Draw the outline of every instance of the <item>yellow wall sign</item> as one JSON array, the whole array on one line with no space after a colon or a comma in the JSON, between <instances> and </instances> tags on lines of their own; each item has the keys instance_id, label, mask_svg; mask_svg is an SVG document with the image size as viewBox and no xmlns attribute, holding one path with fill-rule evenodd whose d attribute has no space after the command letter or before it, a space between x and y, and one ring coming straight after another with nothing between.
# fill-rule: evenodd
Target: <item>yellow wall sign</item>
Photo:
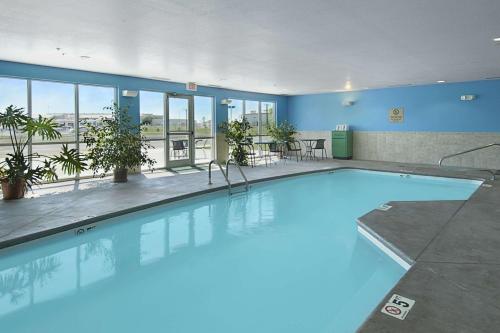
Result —
<instances>
[{"instance_id":1,"label":"yellow wall sign","mask_svg":"<svg viewBox=\"0 0 500 333\"><path fill-rule=\"evenodd\" d=\"M393 108L389 110L389 121L393 123L402 123L404 119L404 109L402 108Z\"/></svg>"}]
</instances>

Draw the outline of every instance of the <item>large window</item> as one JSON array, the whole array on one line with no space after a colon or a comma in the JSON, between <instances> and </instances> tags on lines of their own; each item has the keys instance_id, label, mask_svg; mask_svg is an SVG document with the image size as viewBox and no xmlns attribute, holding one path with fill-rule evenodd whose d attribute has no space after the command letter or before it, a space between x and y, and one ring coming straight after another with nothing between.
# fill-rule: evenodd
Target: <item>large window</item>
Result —
<instances>
[{"instance_id":1,"label":"large window","mask_svg":"<svg viewBox=\"0 0 500 333\"><path fill-rule=\"evenodd\" d=\"M160 139L164 138L164 94L162 93L145 91L140 91L140 121L143 126L142 131L143 135L150 139Z\"/></svg>"},{"instance_id":2,"label":"large window","mask_svg":"<svg viewBox=\"0 0 500 333\"><path fill-rule=\"evenodd\" d=\"M268 133L268 128L276 123L276 103L267 101L259 101L245 100L231 99L231 102L228 106L228 121L240 120L244 117L248 120L252 128L250 130L251 135L255 137L259 140L266 140L264 138Z\"/></svg>"},{"instance_id":3,"label":"large window","mask_svg":"<svg viewBox=\"0 0 500 333\"><path fill-rule=\"evenodd\" d=\"M146 137L151 140L150 143L153 147L149 152L152 158L156 160L155 168L163 168L166 166L165 161L165 119L164 94L158 92L140 91L140 121L142 125L142 134ZM143 168L147 168L144 165Z\"/></svg>"},{"instance_id":4,"label":"large window","mask_svg":"<svg viewBox=\"0 0 500 333\"><path fill-rule=\"evenodd\" d=\"M28 83L27 80L4 78L0 78L0 107L3 112L7 106L13 105L17 107L21 107L27 110ZM0 129L0 159L2 162L5 158L7 153L10 153L10 145L9 134L8 130Z\"/></svg>"},{"instance_id":5,"label":"large window","mask_svg":"<svg viewBox=\"0 0 500 333\"><path fill-rule=\"evenodd\" d=\"M103 118L110 117L111 111L104 108L111 106L114 102L115 89L111 87L94 86L84 85L79 85L78 88L79 113L80 127L79 131L80 135L80 141L83 141L83 134L86 129L85 128L84 123L98 124L101 123Z\"/></svg>"},{"instance_id":6,"label":"large window","mask_svg":"<svg viewBox=\"0 0 500 333\"><path fill-rule=\"evenodd\" d=\"M274 102L261 102L260 115L261 136L262 135L267 135L268 133L268 128L275 125L276 121L275 104Z\"/></svg>"},{"instance_id":7,"label":"large window","mask_svg":"<svg viewBox=\"0 0 500 333\"><path fill-rule=\"evenodd\" d=\"M259 102L257 101L250 101L246 100L245 103L244 116L248 121L249 122L251 127L250 129L250 133L253 137L259 134Z\"/></svg>"},{"instance_id":8,"label":"large window","mask_svg":"<svg viewBox=\"0 0 500 333\"><path fill-rule=\"evenodd\" d=\"M31 85L32 97L32 115L35 119L41 116L45 118L52 118L58 125L58 130L62 135L60 142L76 142L75 131L75 120L76 122L75 111L76 107L75 102L75 86L72 84L43 81L32 81ZM43 143L42 137L33 137L33 144Z\"/></svg>"},{"instance_id":9,"label":"large window","mask_svg":"<svg viewBox=\"0 0 500 333\"><path fill-rule=\"evenodd\" d=\"M194 123L195 157L195 163L197 164L210 162L213 158L214 151L213 150L214 145L213 124L213 113L214 101L212 97L200 96L194 96Z\"/></svg>"},{"instance_id":10,"label":"large window","mask_svg":"<svg viewBox=\"0 0 500 333\"><path fill-rule=\"evenodd\" d=\"M36 80L25 80L9 78L0 78L0 105L2 109L11 104L25 108L27 114L36 117L40 116L53 119L57 125L57 130L63 135L60 139L53 141L46 141L38 136L33 137L31 142L27 149L36 154L45 155L53 155L59 152L62 144L68 144L69 148L79 149L80 153L85 153L85 145L81 143L82 139L81 135L86 130L81 121L97 123L104 117L109 115L110 111L104 111L103 107L110 106L115 100L115 88L111 87L95 86ZM0 130L0 158L4 160L6 152L10 152L8 135L5 131ZM64 174L61 170L56 170L60 179L72 177ZM90 170L76 176L84 176L91 175ZM31 100L31 107L28 109L28 100ZM78 138L80 132L80 144Z\"/></svg>"},{"instance_id":11,"label":"large window","mask_svg":"<svg viewBox=\"0 0 500 333\"><path fill-rule=\"evenodd\" d=\"M19 79L8 78L4 78L0 77L0 108L3 110L10 105L21 107L27 109L27 80Z\"/></svg>"},{"instance_id":12,"label":"large window","mask_svg":"<svg viewBox=\"0 0 500 333\"><path fill-rule=\"evenodd\" d=\"M78 85L78 102L79 126L78 130L79 136L79 148L81 153L87 153L86 146L83 142L83 135L86 130L85 123L91 123L89 124L99 125L103 119L111 116L111 111L105 108L110 106L114 103L115 89L111 87L107 87L88 85ZM93 172L90 170L84 170L81 176L92 176Z\"/></svg>"},{"instance_id":13,"label":"large window","mask_svg":"<svg viewBox=\"0 0 500 333\"><path fill-rule=\"evenodd\" d=\"M240 120L243 118L244 110L244 105L242 100L237 100L233 99L235 100L231 100L231 102L228 106L228 119L229 121Z\"/></svg>"},{"instance_id":14,"label":"large window","mask_svg":"<svg viewBox=\"0 0 500 333\"><path fill-rule=\"evenodd\" d=\"M44 160L44 156L51 156L59 152L63 143L71 143L70 148L74 148L76 140L74 128L75 120L75 86L71 84L50 82L46 81L31 81L32 103L32 117L37 118L41 116L45 118L53 119L57 124L57 130L63 135L60 139L52 141L45 141L39 136L32 137L32 153L40 155L40 158L33 161L34 166L38 166ZM56 170L59 176L63 176L62 170Z\"/></svg>"}]
</instances>

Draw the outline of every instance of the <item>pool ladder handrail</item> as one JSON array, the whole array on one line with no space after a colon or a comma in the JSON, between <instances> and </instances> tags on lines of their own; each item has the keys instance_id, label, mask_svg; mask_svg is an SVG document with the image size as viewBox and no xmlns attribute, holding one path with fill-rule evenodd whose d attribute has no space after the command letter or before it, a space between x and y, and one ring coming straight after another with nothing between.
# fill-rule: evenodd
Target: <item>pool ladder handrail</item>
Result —
<instances>
[{"instance_id":1,"label":"pool ladder handrail","mask_svg":"<svg viewBox=\"0 0 500 333\"><path fill-rule=\"evenodd\" d=\"M463 155L472 152L488 148L494 146L500 146L500 143L491 143L486 145L470 149L456 153L444 156L439 160L438 165L441 167L444 160L461 155ZM495 175L496 177L497 170L483 170L489 172L493 175L492 176L491 180L495 180Z\"/></svg>"},{"instance_id":2,"label":"pool ladder handrail","mask_svg":"<svg viewBox=\"0 0 500 333\"><path fill-rule=\"evenodd\" d=\"M226 169L225 173L224 170L220 163L216 160L214 160L210 161L209 165L208 178L209 178L208 185L212 185L212 174L211 170L212 166L213 163L217 164L228 186L228 191L231 196L232 192L232 185L229 179L229 164L233 164L237 167L245 182L245 192L247 192L249 188L249 185L248 180L244 173L240 167L233 159L229 159L226 163Z\"/></svg>"},{"instance_id":3,"label":"pool ladder handrail","mask_svg":"<svg viewBox=\"0 0 500 333\"><path fill-rule=\"evenodd\" d=\"M232 159L228 159L228 160L226 163L226 175L229 179L229 165L232 164L236 166L244 180L245 184L245 192L248 192L249 186L248 180L246 176L238 163L237 163ZM231 185L229 185L229 193L232 194L231 191Z\"/></svg>"}]
</instances>

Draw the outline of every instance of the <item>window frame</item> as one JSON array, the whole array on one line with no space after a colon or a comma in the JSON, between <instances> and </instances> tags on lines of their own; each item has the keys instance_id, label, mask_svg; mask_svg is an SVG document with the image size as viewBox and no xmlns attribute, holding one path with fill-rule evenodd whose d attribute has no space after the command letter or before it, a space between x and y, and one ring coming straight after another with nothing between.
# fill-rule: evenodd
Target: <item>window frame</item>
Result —
<instances>
[{"instance_id":1,"label":"window frame","mask_svg":"<svg viewBox=\"0 0 500 333\"><path fill-rule=\"evenodd\" d=\"M202 137L204 138L212 140L213 144L212 152L211 153L213 159L216 153L216 137L217 133L216 129L217 119L217 99L216 95L204 94L184 93L181 95L192 96L194 105L194 99L196 96L203 97L207 97L212 99L212 112L211 137ZM141 92L160 93L163 95L163 107L164 119L163 123L164 129L164 138L147 139L147 141L163 141L165 144L165 150L167 146L167 133L166 135L167 121L168 121L166 113L166 96L170 94L173 95L179 94L178 92L165 90L149 89L139 89L139 104L139 120L141 116L141 106L140 100ZM154 168L157 169L166 170L170 168L166 164L167 161L165 161L165 166L160 168ZM196 156L193 157L193 162L196 162ZM193 113L196 112L193 104ZM196 140L195 134L193 134L193 139ZM194 114L193 116L193 125L194 123ZM142 170L143 173L147 170Z\"/></svg>"},{"instance_id":2,"label":"window frame","mask_svg":"<svg viewBox=\"0 0 500 333\"><path fill-rule=\"evenodd\" d=\"M269 135L267 134L263 134L262 131L261 114L262 116L262 103L271 103L273 104L275 109L274 112L274 124L277 124L278 108L278 104L276 100L269 100L263 99L265 100L256 99L234 98L229 98L231 101L235 100L242 101L242 107L243 111L242 116L245 117L246 113L246 102L249 101L254 102L258 102L258 128L257 135L250 135L253 137L257 137L260 141L262 137L267 136ZM229 116L226 121L230 121Z\"/></svg>"},{"instance_id":3,"label":"window frame","mask_svg":"<svg viewBox=\"0 0 500 333\"><path fill-rule=\"evenodd\" d=\"M33 150L33 146L46 145L61 145L63 144L74 145L78 152L80 152L80 143L79 133L80 115L79 110L80 106L79 99L79 87L83 85L86 86L112 88L113 90L113 103L117 103L119 105L120 100L118 94L119 89L117 85L111 85L90 83L70 81L60 80L55 80L40 78L30 78L19 76L0 75L0 78L11 79L26 80L27 88L27 105L26 111L28 116L32 117L33 113L32 92L32 85L33 81L65 84L69 84L73 86L73 97L75 120L75 132L74 141L64 141L32 142L31 140L27 146L28 150L28 154L32 154ZM78 173L73 177L64 177L67 175L62 175L55 181L51 183L92 178L94 176L82 176ZM0 144L0 146L10 146L10 144Z\"/></svg>"}]
</instances>

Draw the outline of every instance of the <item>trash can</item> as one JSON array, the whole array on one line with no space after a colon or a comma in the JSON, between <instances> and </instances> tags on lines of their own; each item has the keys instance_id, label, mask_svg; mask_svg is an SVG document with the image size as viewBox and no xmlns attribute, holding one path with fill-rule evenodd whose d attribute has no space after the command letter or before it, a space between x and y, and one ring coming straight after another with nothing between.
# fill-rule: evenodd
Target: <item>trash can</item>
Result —
<instances>
[{"instance_id":1,"label":"trash can","mask_svg":"<svg viewBox=\"0 0 500 333\"><path fill-rule=\"evenodd\" d=\"M352 159L353 155L353 134L352 130L344 131L338 131L334 130L336 131L332 131L332 154L333 158L340 159Z\"/></svg>"}]
</instances>

